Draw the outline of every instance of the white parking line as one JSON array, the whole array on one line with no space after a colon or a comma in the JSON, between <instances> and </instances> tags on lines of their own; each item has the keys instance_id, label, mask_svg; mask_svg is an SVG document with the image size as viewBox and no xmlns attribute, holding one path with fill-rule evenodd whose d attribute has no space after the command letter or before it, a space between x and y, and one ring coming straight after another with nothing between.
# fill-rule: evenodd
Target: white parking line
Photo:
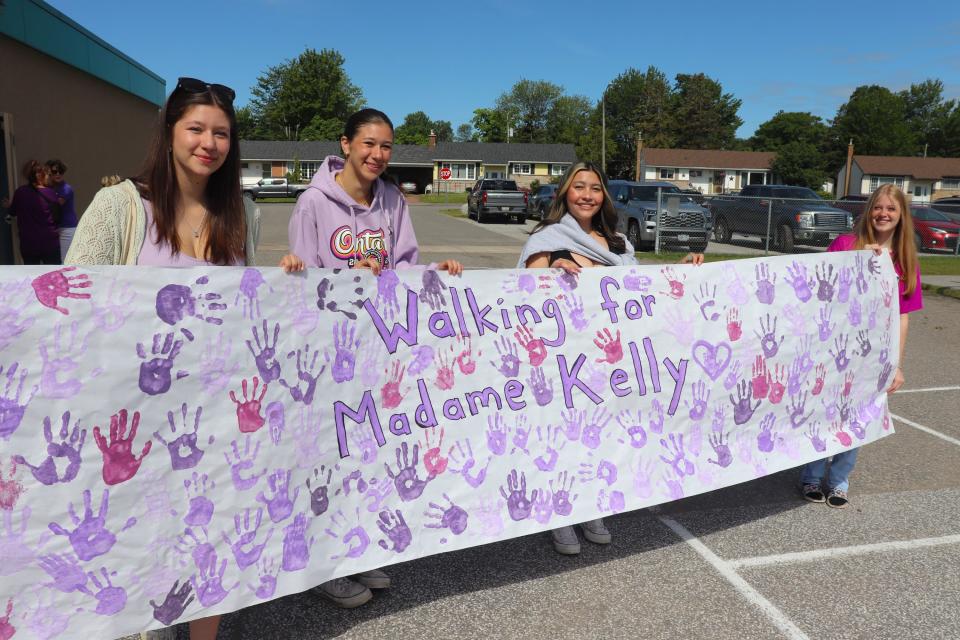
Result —
<instances>
[{"instance_id":1,"label":"white parking line","mask_svg":"<svg viewBox=\"0 0 960 640\"><path fill-rule=\"evenodd\" d=\"M901 551L952 544L960 544L960 535L949 535L935 538L926 538L834 548L744 558L727 561L728 565L734 569L809 562L874 553L880 553L892 551Z\"/></svg>"},{"instance_id":2,"label":"white parking line","mask_svg":"<svg viewBox=\"0 0 960 640\"><path fill-rule=\"evenodd\" d=\"M932 392L943 391L949 391L960 390L960 386L948 386L944 387L923 388L915 389L900 389L895 392L895 395L914 393Z\"/></svg>"},{"instance_id":3,"label":"white parking line","mask_svg":"<svg viewBox=\"0 0 960 640\"><path fill-rule=\"evenodd\" d=\"M729 562L722 559L709 549L688 530L672 518L658 515L658 519L662 522L688 544L707 562L712 566L749 602L757 607L769 618L771 622L789 638L793 640L809 640L808 636L790 620L772 603L768 600L739 575Z\"/></svg>"},{"instance_id":4,"label":"white parking line","mask_svg":"<svg viewBox=\"0 0 960 640\"><path fill-rule=\"evenodd\" d=\"M904 424L944 440L955 445L960 446L960 440L947 435L925 426L906 419L895 414L891 413L892 418Z\"/></svg>"}]
</instances>

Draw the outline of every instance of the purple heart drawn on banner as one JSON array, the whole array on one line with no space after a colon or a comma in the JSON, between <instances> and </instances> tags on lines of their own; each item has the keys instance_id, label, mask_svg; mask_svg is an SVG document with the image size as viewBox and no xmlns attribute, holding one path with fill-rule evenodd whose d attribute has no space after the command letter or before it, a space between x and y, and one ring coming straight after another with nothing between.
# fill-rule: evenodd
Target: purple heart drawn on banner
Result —
<instances>
[{"instance_id":1,"label":"purple heart drawn on banner","mask_svg":"<svg viewBox=\"0 0 960 640\"><path fill-rule=\"evenodd\" d=\"M697 340L692 347L692 356L694 360L707 374L715 382L727 367L732 357L732 348L726 343L720 343L715 346L703 340Z\"/></svg>"}]
</instances>

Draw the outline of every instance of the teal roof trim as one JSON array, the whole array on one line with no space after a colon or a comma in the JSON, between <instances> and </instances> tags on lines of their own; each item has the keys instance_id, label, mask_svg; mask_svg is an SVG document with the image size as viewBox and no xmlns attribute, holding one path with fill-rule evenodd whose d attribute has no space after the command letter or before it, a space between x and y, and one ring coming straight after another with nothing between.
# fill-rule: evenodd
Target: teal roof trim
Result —
<instances>
[{"instance_id":1,"label":"teal roof trim","mask_svg":"<svg viewBox=\"0 0 960 640\"><path fill-rule=\"evenodd\" d=\"M165 80L158 75L116 49L57 10L41 0L3 0L0 4L0 33L39 51L159 106L164 104L166 93Z\"/></svg>"}]
</instances>

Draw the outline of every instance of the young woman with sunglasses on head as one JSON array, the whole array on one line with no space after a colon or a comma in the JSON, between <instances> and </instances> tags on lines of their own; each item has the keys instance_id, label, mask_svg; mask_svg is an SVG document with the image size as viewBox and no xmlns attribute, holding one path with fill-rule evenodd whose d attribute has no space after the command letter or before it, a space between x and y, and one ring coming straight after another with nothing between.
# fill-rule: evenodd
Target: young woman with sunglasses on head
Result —
<instances>
[{"instance_id":1,"label":"young woman with sunglasses on head","mask_svg":"<svg viewBox=\"0 0 960 640\"><path fill-rule=\"evenodd\" d=\"M65 263L75 265L141 265L175 267L252 265L259 224L257 212L241 196L239 148L234 139L236 120L233 104L234 92L229 87L181 77L162 110L155 141L140 175L99 191L81 219ZM220 615L189 622L191 640L213 640L216 636ZM163 632L150 632L147 637L163 637Z\"/></svg>"}]
</instances>

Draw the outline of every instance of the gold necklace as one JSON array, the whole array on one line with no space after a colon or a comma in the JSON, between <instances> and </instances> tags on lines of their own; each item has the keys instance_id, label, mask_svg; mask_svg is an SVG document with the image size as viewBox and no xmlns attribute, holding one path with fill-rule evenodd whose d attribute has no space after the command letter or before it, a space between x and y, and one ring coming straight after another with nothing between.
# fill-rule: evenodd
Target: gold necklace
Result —
<instances>
[{"instance_id":1,"label":"gold necklace","mask_svg":"<svg viewBox=\"0 0 960 640\"><path fill-rule=\"evenodd\" d=\"M368 199L362 199L354 198L351 196L357 203L363 206L368 208L370 207L370 203ZM335 176L335 180L346 192L346 190L343 186L342 178L341 180L342 173L337 173Z\"/></svg>"}]
</instances>

